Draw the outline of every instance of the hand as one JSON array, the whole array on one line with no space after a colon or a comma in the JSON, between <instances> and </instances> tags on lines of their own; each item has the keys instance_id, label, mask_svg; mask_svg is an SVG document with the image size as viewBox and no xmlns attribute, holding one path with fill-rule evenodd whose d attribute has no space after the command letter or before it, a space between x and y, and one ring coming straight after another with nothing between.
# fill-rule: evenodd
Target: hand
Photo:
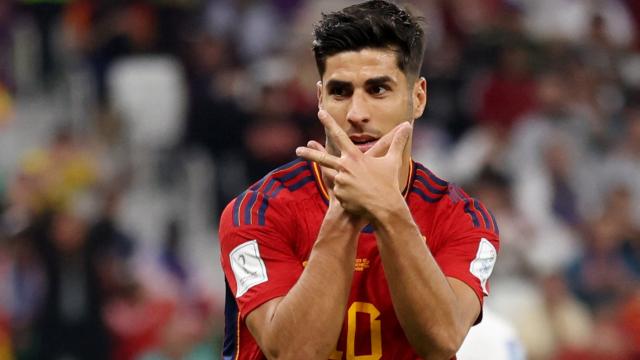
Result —
<instances>
[{"instance_id":1,"label":"hand","mask_svg":"<svg viewBox=\"0 0 640 360\"><path fill-rule=\"evenodd\" d=\"M389 132L381 137L370 149L365 152L365 154L376 157L380 157L385 155L393 141L394 136L399 129L405 125L399 124ZM322 166L323 160L315 161L320 164L323 180L327 188L329 195L330 201L335 199L333 192L334 181L337 171L329 167ZM331 156L324 146L316 141L312 140L307 143L307 148L312 149L317 151L316 154L321 157L327 156ZM317 116L321 117L321 111ZM323 153L319 155L317 152ZM305 151L304 149L299 151Z\"/></svg>"},{"instance_id":2,"label":"hand","mask_svg":"<svg viewBox=\"0 0 640 360\"><path fill-rule=\"evenodd\" d=\"M376 208L383 208L390 202L402 198L400 191L400 171L403 159L403 151L409 138L412 128L409 123L402 123L378 141L375 146L364 154L354 145L346 134L326 111L321 110L318 116L325 127L327 135L339 149L341 153L340 157L329 154L321 145L315 142L310 142L308 147L301 147L296 150L297 155L320 164L325 172L328 169L327 177L333 179L333 193L344 209L353 214L373 219Z\"/></svg>"},{"instance_id":3,"label":"hand","mask_svg":"<svg viewBox=\"0 0 640 360\"><path fill-rule=\"evenodd\" d=\"M397 131L405 125L399 124L388 133L381 137L372 148L365 152L365 154L375 157L380 157L386 154L390 146ZM334 183L334 179L337 171L328 167L322 166L322 160L317 161L321 166L323 180L328 188L331 198ZM325 148L325 147L316 141L312 140L307 143L307 148L315 150L324 154L318 156L330 156L329 152ZM305 151L304 149L299 151Z\"/></svg>"}]
</instances>

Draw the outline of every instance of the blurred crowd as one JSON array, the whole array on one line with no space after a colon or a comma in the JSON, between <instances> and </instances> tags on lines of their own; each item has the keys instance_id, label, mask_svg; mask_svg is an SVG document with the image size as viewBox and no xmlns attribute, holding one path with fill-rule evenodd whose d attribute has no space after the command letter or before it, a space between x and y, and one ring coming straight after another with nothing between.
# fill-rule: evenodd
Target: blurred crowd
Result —
<instances>
[{"instance_id":1,"label":"blurred crowd","mask_svg":"<svg viewBox=\"0 0 640 360\"><path fill-rule=\"evenodd\" d=\"M315 82L319 79L311 51L311 31L321 12L342 8L348 1L272 0L154 0L144 1L80 0L0 1L0 359L218 359L223 323L224 285L216 251L217 217L230 199L275 167L295 157L294 149L310 139L323 140L323 130L318 124ZM425 19L428 40L423 72L428 82L428 111L415 123L414 157L439 175L462 186L492 209L500 227L501 249L486 306L514 326L530 359L636 359L640 357L640 2L632 0L415 0L406 2Z\"/></svg>"}]
</instances>

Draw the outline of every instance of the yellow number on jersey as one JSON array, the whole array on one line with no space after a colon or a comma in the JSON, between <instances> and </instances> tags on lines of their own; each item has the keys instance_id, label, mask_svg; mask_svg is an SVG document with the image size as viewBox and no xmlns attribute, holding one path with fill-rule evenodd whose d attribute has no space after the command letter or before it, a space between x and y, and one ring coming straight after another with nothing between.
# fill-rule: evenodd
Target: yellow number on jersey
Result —
<instances>
[{"instance_id":1,"label":"yellow number on jersey","mask_svg":"<svg viewBox=\"0 0 640 360\"><path fill-rule=\"evenodd\" d=\"M347 339L346 360L379 360L382 356L381 331L381 323L378 319L380 312L373 304L364 302L355 302L348 308L347 319ZM370 321L371 349L371 354L365 355L355 355L356 318L356 313L365 313L369 315ZM332 360L341 360L342 358L343 352L335 350L331 355L329 359Z\"/></svg>"}]
</instances>

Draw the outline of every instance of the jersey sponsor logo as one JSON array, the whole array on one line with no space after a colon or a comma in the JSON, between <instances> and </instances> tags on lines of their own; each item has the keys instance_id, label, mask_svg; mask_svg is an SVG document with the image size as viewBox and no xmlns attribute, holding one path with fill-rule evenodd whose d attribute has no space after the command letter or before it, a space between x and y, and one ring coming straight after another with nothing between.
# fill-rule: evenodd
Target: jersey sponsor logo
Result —
<instances>
[{"instance_id":1,"label":"jersey sponsor logo","mask_svg":"<svg viewBox=\"0 0 640 360\"><path fill-rule=\"evenodd\" d=\"M486 239L482 238L479 245L475 259L471 262L470 269L471 273L480 280L484 295L489 295L486 287L487 281L491 274L497 258L497 252L494 246Z\"/></svg>"},{"instance_id":2,"label":"jersey sponsor logo","mask_svg":"<svg viewBox=\"0 0 640 360\"><path fill-rule=\"evenodd\" d=\"M369 259L365 258L358 258L356 259L355 260L355 268L354 270L358 272L361 272L369 268L370 267L370 263Z\"/></svg>"},{"instance_id":3,"label":"jersey sponsor logo","mask_svg":"<svg viewBox=\"0 0 640 360\"><path fill-rule=\"evenodd\" d=\"M370 267L370 260L366 258L356 258L355 261L354 271L358 272L362 272ZM308 260L302 262L302 267L306 267L308 263Z\"/></svg>"},{"instance_id":4,"label":"jersey sponsor logo","mask_svg":"<svg viewBox=\"0 0 640 360\"><path fill-rule=\"evenodd\" d=\"M264 262L260 256L257 240L252 240L239 245L233 249L229 255L231 267L235 277L237 287L236 294L236 298L239 298L251 288L268 280L266 269Z\"/></svg>"}]
</instances>

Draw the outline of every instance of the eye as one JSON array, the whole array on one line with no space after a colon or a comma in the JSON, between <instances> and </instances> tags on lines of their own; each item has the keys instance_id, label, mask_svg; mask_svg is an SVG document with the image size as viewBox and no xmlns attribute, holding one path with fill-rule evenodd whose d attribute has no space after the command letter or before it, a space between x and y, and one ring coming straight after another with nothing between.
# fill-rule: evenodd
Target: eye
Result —
<instances>
[{"instance_id":1,"label":"eye","mask_svg":"<svg viewBox=\"0 0 640 360\"><path fill-rule=\"evenodd\" d=\"M369 89L369 93L373 95L379 96L384 95L390 90L388 86L382 85L375 85L377 86L373 86Z\"/></svg>"},{"instance_id":2,"label":"eye","mask_svg":"<svg viewBox=\"0 0 640 360\"><path fill-rule=\"evenodd\" d=\"M334 87L329 88L329 93L331 96L338 97L346 97L350 95L350 89L346 87L338 86Z\"/></svg>"}]
</instances>

